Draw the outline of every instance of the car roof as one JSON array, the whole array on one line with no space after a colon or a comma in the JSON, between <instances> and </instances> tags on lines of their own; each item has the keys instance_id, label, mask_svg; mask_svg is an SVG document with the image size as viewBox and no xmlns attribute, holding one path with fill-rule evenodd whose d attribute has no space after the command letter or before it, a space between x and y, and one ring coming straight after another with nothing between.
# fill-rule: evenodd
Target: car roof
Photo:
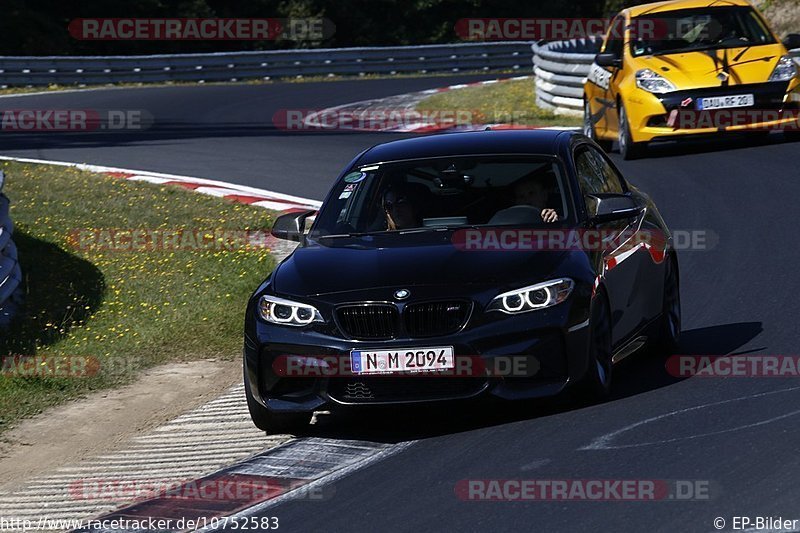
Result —
<instances>
[{"instance_id":1,"label":"car roof","mask_svg":"<svg viewBox=\"0 0 800 533\"><path fill-rule=\"evenodd\" d=\"M742 6L751 6L746 0L671 0L667 1L639 5L626 10L631 17L635 17L650 13L665 12L686 9L709 7Z\"/></svg>"},{"instance_id":2,"label":"car roof","mask_svg":"<svg viewBox=\"0 0 800 533\"><path fill-rule=\"evenodd\" d=\"M357 162L359 166L393 161L465 155L506 154L557 155L557 146L562 140L577 133L571 131L543 130L520 130L486 131L436 134L392 141L374 146L365 152Z\"/></svg>"}]
</instances>

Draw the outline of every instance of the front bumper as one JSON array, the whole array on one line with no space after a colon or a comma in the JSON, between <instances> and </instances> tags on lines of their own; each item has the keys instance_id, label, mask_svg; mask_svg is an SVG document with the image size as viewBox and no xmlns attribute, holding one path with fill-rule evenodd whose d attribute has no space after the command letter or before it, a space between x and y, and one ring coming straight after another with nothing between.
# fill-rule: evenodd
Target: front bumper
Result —
<instances>
[{"instance_id":1,"label":"front bumper","mask_svg":"<svg viewBox=\"0 0 800 533\"><path fill-rule=\"evenodd\" d=\"M510 400L535 398L555 395L584 375L588 367L588 305L576 305L573 299L549 309L499 319L466 328L452 335L422 339L407 338L376 342L346 340L326 332L269 325L253 317L249 311L244 351L245 374L255 401L274 411L296 412L341 406L401 404L456 400L487 396ZM351 349L421 348L434 346L453 346L458 369L460 360L481 361L469 366L470 372L444 376L409 374L400 376L384 375L353 375L349 373L349 363L328 366L322 371L286 373L286 357L348 362Z\"/></svg>"},{"instance_id":2,"label":"front bumper","mask_svg":"<svg viewBox=\"0 0 800 533\"><path fill-rule=\"evenodd\" d=\"M627 109L631 124L631 132L634 142L647 142L685 136L744 131L797 129L800 110L800 80L795 79L789 82L776 82L681 90L666 94L656 95L637 89L634 96L626 100ZM721 122L712 116L699 114L670 123L671 112L686 118L686 111L695 111L695 104L700 98L738 95L753 94L755 103L749 107L724 109L723 112L747 112L747 116L756 118L743 121L727 117Z\"/></svg>"}]
</instances>

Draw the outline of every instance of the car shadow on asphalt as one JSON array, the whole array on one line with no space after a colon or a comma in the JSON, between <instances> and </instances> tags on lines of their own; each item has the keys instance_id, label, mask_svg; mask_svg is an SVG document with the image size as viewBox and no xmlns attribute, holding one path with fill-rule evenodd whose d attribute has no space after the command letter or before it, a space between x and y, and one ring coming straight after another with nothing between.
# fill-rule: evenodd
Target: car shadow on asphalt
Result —
<instances>
[{"instance_id":1,"label":"car shadow on asphalt","mask_svg":"<svg viewBox=\"0 0 800 533\"><path fill-rule=\"evenodd\" d=\"M329 413L317 413L316 420L302 436L395 443L464 432L535 418L543 418L586 407L592 403L573 394L565 394L558 397L532 401L504 402L495 400L471 401L398 407L361 408ZM672 356L640 352L619 363L615 369L614 387L608 401L614 401L675 384L687 378L671 375L666 368L667 359ZM720 325L683 331L677 355L731 355L762 332L762 322L745 322Z\"/></svg>"},{"instance_id":2,"label":"car shadow on asphalt","mask_svg":"<svg viewBox=\"0 0 800 533\"><path fill-rule=\"evenodd\" d=\"M97 310L102 303L106 285L102 273L96 266L52 243L45 241L18 229L13 237L19 252L19 259L23 277L23 302L19 314L0 338L0 355L34 355L39 348L54 343L70 333L73 327L83 322Z\"/></svg>"},{"instance_id":3,"label":"car shadow on asphalt","mask_svg":"<svg viewBox=\"0 0 800 533\"><path fill-rule=\"evenodd\" d=\"M728 151L767 146L793 143L796 141L785 138L782 134L766 134L770 132L759 132L755 133L732 133L714 137L706 137L695 139L690 138L673 141L654 142L647 147L646 152L640 160L668 158L679 156Z\"/></svg>"}]
</instances>

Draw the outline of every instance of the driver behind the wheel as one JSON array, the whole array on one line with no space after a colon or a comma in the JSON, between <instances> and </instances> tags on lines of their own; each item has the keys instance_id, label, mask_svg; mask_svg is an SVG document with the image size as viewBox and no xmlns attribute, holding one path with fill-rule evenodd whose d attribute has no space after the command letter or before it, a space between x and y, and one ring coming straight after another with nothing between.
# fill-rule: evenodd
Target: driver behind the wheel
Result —
<instances>
[{"instance_id":1,"label":"driver behind the wheel","mask_svg":"<svg viewBox=\"0 0 800 533\"><path fill-rule=\"evenodd\" d=\"M529 176L518 181L515 185L513 190L515 202L515 205L526 205L535 207L541 210L540 215L543 221L549 223L554 222L558 220L558 214L554 209L544 207L547 203L548 197L548 193L541 179L533 176Z\"/></svg>"}]
</instances>

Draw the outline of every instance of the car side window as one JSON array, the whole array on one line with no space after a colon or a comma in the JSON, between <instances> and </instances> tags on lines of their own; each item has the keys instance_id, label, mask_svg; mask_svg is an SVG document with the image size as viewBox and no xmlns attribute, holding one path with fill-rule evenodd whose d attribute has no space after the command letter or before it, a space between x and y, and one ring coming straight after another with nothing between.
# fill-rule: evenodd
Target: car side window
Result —
<instances>
[{"instance_id":1,"label":"car side window","mask_svg":"<svg viewBox=\"0 0 800 533\"><path fill-rule=\"evenodd\" d=\"M592 147L586 146L579 149L575 156L575 167L581 191L587 204L587 209L590 215L594 214L595 205L590 199L586 199L586 195L609 193L623 194L625 191L619 176L607 160Z\"/></svg>"},{"instance_id":2,"label":"car side window","mask_svg":"<svg viewBox=\"0 0 800 533\"><path fill-rule=\"evenodd\" d=\"M606 53L611 53L618 58L622 58L623 54L624 40L624 27L625 21L623 15L618 15L611 23L605 46L603 51Z\"/></svg>"},{"instance_id":3,"label":"car side window","mask_svg":"<svg viewBox=\"0 0 800 533\"><path fill-rule=\"evenodd\" d=\"M586 146L577 152L575 158L575 165L583 195L589 194L608 193L624 194L625 190L617 173L604 157L598 153L596 149Z\"/></svg>"},{"instance_id":4,"label":"car side window","mask_svg":"<svg viewBox=\"0 0 800 533\"><path fill-rule=\"evenodd\" d=\"M607 190L603 192L622 194L626 193L626 187L624 186L624 182L614 167L609 163L608 159L593 148L589 148L590 152L598 161L602 171Z\"/></svg>"}]
</instances>

